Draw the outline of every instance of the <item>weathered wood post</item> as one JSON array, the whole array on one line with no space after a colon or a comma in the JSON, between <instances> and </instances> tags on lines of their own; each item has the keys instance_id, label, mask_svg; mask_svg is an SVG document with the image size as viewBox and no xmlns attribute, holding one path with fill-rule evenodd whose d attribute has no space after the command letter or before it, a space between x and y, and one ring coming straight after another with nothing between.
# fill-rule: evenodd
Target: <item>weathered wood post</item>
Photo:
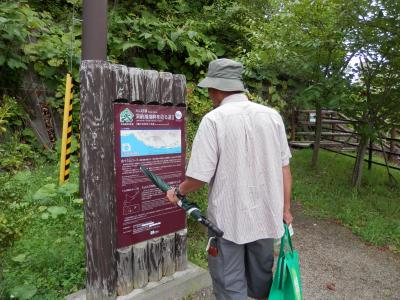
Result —
<instances>
[{"instance_id":1,"label":"weathered wood post","mask_svg":"<svg viewBox=\"0 0 400 300\"><path fill-rule=\"evenodd\" d=\"M84 203L86 255L87 272L86 287L86 299L91 300L116 299L117 295L126 295L134 288L144 287L148 281L158 281L163 276L170 276L177 270L183 270L187 267L185 216L179 208L165 202L164 195L160 194L139 174L139 164L154 167L173 185L179 183L184 174L185 152L184 116L186 110L180 106L185 106L186 79L183 75L131 68L121 65L113 65L106 62L107 28L107 0L84 0L83 15L83 35L82 60L80 72L81 82L81 147L80 176L81 193ZM122 143L122 136L140 134L136 142L143 146L143 140L152 130L155 135L146 142L166 144L167 151L159 153L159 147L155 145L154 153L137 154L126 141ZM171 137L175 143L170 145ZM138 104L152 104L139 106ZM166 139L164 133L169 135Z\"/></svg>"},{"instance_id":2,"label":"weathered wood post","mask_svg":"<svg viewBox=\"0 0 400 300\"><path fill-rule=\"evenodd\" d=\"M187 244L187 228L176 233L175 239L176 241L176 250L175 265L176 271L182 271L186 269L187 267L187 248L186 250Z\"/></svg>"},{"instance_id":3,"label":"weathered wood post","mask_svg":"<svg viewBox=\"0 0 400 300\"><path fill-rule=\"evenodd\" d=\"M130 97L130 102L136 104L144 104L145 96L145 81L144 70L137 68L129 68L129 86L131 98Z\"/></svg>"},{"instance_id":4,"label":"weathered wood post","mask_svg":"<svg viewBox=\"0 0 400 300\"><path fill-rule=\"evenodd\" d=\"M86 293L87 299L116 299L116 281L117 277L116 264L116 241L114 175L110 170L114 168L113 159L114 144L113 139L113 113L112 103L108 100L114 97L111 90L107 87L113 76L109 64L105 62L107 51L107 0L83 0L83 33L81 75L81 161L80 166L81 174L80 178L81 192L84 202L86 253L87 276L86 281Z\"/></svg>"},{"instance_id":5,"label":"weathered wood post","mask_svg":"<svg viewBox=\"0 0 400 300\"><path fill-rule=\"evenodd\" d=\"M113 106L111 101L115 96L113 90L107 87L113 79L111 65L103 61L83 61L81 65L81 141L80 180L82 196L84 200L85 228L87 275L86 287L87 299L116 299L116 281L117 277L116 266L116 238L115 207L114 156Z\"/></svg>"},{"instance_id":6,"label":"weathered wood post","mask_svg":"<svg viewBox=\"0 0 400 300\"><path fill-rule=\"evenodd\" d=\"M162 248L162 275L165 276L171 276L174 272L175 274L175 252L176 254L175 247L175 234L173 233L163 237Z\"/></svg>"},{"instance_id":7,"label":"weathered wood post","mask_svg":"<svg viewBox=\"0 0 400 300\"><path fill-rule=\"evenodd\" d=\"M134 275L133 280L133 284L134 288L141 288L147 285L148 281L148 255L147 242L140 242L142 243L138 243L133 246L133 258L134 256L133 271Z\"/></svg>"},{"instance_id":8,"label":"weathered wood post","mask_svg":"<svg viewBox=\"0 0 400 300\"><path fill-rule=\"evenodd\" d=\"M118 295L125 295L129 293L133 288L133 263L134 265L133 258L133 254L132 245L127 247L123 248L117 250L118 255L117 256L117 291Z\"/></svg>"},{"instance_id":9,"label":"weathered wood post","mask_svg":"<svg viewBox=\"0 0 400 300\"><path fill-rule=\"evenodd\" d=\"M160 281L162 277L162 238L156 238L148 241L148 246L149 260L148 264L149 268L149 281Z\"/></svg>"}]
</instances>

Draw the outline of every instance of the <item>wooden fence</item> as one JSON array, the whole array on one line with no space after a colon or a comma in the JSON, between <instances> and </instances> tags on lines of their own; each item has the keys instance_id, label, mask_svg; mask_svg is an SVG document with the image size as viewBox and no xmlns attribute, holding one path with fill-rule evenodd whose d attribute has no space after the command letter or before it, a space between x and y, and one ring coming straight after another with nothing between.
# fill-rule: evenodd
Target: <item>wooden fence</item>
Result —
<instances>
[{"instance_id":1,"label":"wooden fence","mask_svg":"<svg viewBox=\"0 0 400 300\"><path fill-rule=\"evenodd\" d=\"M321 148L333 152L350 157L357 158L354 154L359 143L359 134L354 131L354 127L358 121L349 119L344 115L338 112L331 110L322 110L322 119ZM303 148L306 147L312 147L314 143L316 122L315 118L316 114L315 110L297 110L293 112L290 121L290 146ZM394 163L388 166L389 168L399 170L400 160L400 139L396 138L399 134L399 130L393 127L390 132L390 136L380 136L379 139L370 142L368 149L368 157L364 160L368 162L368 168L371 169L372 164L384 166L388 164L379 162L373 160L373 153L380 155L387 161Z\"/></svg>"}]
</instances>

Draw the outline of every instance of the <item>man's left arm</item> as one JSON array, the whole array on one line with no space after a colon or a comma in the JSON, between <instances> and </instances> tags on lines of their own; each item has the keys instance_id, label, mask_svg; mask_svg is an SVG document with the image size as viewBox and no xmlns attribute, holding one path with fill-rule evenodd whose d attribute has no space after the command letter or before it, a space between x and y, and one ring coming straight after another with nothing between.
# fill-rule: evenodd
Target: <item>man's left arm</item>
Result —
<instances>
[{"instance_id":1,"label":"man's left arm","mask_svg":"<svg viewBox=\"0 0 400 300\"><path fill-rule=\"evenodd\" d=\"M288 224L288 225L292 223L293 219L290 208L291 208L291 197L292 181L292 177L290 167L291 166L287 165L282 167L283 179L284 200L284 203L283 218L286 224Z\"/></svg>"}]
</instances>

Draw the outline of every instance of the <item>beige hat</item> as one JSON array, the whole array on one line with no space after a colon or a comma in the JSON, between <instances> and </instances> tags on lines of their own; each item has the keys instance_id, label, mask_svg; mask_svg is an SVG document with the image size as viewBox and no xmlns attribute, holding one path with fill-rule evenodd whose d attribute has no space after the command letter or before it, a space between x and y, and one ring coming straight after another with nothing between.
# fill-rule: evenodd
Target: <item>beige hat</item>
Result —
<instances>
[{"instance_id":1,"label":"beige hat","mask_svg":"<svg viewBox=\"0 0 400 300\"><path fill-rule=\"evenodd\" d=\"M243 65L239 62L229 59L223 58L221 59L217 59L209 63L208 73L205 78L197 85L202 88L212 88L223 91L240 91L245 92L246 90L242 81Z\"/></svg>"}]
</instances>

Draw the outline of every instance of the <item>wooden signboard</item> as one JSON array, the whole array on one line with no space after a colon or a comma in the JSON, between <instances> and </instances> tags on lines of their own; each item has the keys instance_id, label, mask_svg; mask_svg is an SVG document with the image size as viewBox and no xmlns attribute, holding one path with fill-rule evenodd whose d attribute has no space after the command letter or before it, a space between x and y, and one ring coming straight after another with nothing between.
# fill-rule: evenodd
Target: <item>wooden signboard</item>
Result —
<instances>
[{"instance_id":1,"label":"wooden signboard","mask_svg":"<svg viewBox=\"0 0 400 300\"><path fill-rule=\"evenodd\" d=\"M181 230L185 225L183 213L169 204L161 205L161 196L151 186L149 181L133 176L134 180L144 180L138 185L129 182L132 172L136 172L138 163L144 164L172 184L176 184L182 179L184 163L184 138L183 121L185 113L185 77L181 75L127 67L98 60L83 60L81 66L81 139L80 182L81 195L84 200L87 279L86 284L86 299L116 299L117 295L128 294L132 289L145 286L148 281L157 281L163 276L171 276L175 270L183 270L186 266L186 229ZM151 156L141 150L129 149L121 143L122 138L146 130L167 130L174 136L181 139L180 153L160 153L156 151ZM161 209L169 212L174 219L170 226L162 227L167 223L160 215ZM139 229L138 224L145 225L145 222L139 222L138 218L147 218L147 212L151 212L148 222L152 222L143 231ZM122 113L127 107L136 117L130 122L125 122L125 118L129 118L129 113ZM170 162L164 164L158 158L163 154ZM140 200L135 194L137 185L139 186ZM152 115L151 119L142 119L142 115ZM165 122L165 115L175 117ZM148 241L139 241L158 236ZM146 105L146 108L132 104ZM124 119L122 124L115 121ZM156 121L158 115L161 121ZM179 230L171 234L172 230ZM128 230L124 231L125 225ZM132 168L128 167L132 163Z\"/></svg>"}]
</instances>

